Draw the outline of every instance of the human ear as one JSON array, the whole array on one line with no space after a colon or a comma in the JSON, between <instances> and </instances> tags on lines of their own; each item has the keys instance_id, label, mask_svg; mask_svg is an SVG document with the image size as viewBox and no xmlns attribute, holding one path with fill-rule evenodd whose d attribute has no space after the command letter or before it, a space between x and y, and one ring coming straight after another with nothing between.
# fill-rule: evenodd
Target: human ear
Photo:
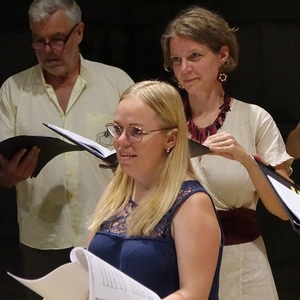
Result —
<instances>
[{"instance_id":1,"label":"human ear","mask_svg":"<svg viewBox=\"0 0 300 300\"><path fill-rule=\"evenodd\" d=\"M229 56L229 50L228 46L224 45L223 45L220 50L219 54L220 66L224 65L227 61Z\"/></svg>"},{"instance_id":2,"label":"human ear","mask_svg":"<svg viewBox=\"0 0 300 300\"><path fill-rule=\"evenodd\" d=\"M78 44L80 44L83 38L84 26L85 26L83 22L80 22L77 26L76 32L77 36L77 40Z\"/></svg>"},{"instance_id":3,"label":"human ear","mask_svg":"<svg viewBox=\"0 0 300 300\"><path fill-rule=\"evenodd\" d=\"M172 150L175 147L177 139L177 133L178 129L177 128L170 130L167 134L167 140L165 146L166 151L168 149Z\"/></svg>"}]
</instances>

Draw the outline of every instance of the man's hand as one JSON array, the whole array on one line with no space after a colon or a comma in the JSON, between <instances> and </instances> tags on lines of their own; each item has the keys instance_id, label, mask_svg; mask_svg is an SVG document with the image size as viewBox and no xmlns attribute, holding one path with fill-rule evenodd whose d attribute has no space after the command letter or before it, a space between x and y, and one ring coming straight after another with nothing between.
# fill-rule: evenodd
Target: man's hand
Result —
<instances>
[{"instance_id":1,"label":"man's hand","mask_svg":"<svg viewBox=\"0 0 300 300\"><path fill-rule=\"evenodd\" d=\"M22 149L15 154L11 160L8 160L0 154L0 186L8 188L11 187L17 183L26 179L31 176L36 166L40 149L34 145L30 150Z\"/></svg>"}]
</instances>

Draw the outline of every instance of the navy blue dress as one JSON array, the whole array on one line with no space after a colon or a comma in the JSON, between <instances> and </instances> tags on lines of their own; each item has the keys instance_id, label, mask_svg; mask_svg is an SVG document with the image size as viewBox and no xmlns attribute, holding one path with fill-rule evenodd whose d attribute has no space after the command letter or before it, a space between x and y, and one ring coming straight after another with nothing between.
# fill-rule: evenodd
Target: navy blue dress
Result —
<instances>
[{"instance_id":1,"label":"navy blue dress","mask_svg":"<svg viewBox=\"0 0 300 300\"><path fill-rule=\"evenodd\" d=\"M165 297L179 289L179 278L175 245L171 233L171 225L174 215L181 205L193 194L197 192L206 192L199 182L194 180L190 180L183 183L179 194L173 206L164 216L155 228L154 232L149 236L134 236L126 237L126 232L128 224L127 220L136 205L132 200L129 201L124 210L103 224L90 243L88 250L158 294L161 298ZM219 273L222 251L222 244L220 248L218 264L210 294L209 300L218 300Z\"/></svg>"}]
</instances>

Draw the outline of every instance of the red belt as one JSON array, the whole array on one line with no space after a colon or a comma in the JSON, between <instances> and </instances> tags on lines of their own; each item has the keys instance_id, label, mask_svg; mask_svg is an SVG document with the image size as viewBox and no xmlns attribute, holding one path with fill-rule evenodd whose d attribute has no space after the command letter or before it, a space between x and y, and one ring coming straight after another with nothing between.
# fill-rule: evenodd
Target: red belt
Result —
<instances>
[{"instance_id":1,"label":"red belt","mask_svg":"<svg viewBox=\"0 0 300 300\"><path fill-rule=\"evenodd\" d=\"M229 245L240 244L250 242L256 239L261 235L260 231L259 226L255 218L255 211L247 208L239 208L226 211L217 211L218 216L221 224L225 239L225 245Z\"/></svg>"}]
</instances>

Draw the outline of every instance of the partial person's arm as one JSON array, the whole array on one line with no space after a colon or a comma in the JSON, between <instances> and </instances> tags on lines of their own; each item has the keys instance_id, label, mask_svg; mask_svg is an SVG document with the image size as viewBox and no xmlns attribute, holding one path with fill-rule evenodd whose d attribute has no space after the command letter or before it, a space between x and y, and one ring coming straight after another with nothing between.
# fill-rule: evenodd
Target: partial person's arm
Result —
<instances>
[{"instance_id":1,"label":"partial person's arm","mask_svg":"<svg viewBox=\"0 0 300 300\"><path fill-rule=\"evenodd\" d=\"M204 145L208 146L212 152L210 155L216 155L221 156L225 158L234 160L240 162L244 166L247 171L252 182L260 198L267 210L278 217L284 220L288 220L288 217L285 212L275 194L271 188L269 184L254 161L246 150L235 140L233 136L227 133L223 132L209 137L205 142ZM277 166L274 166L280 173L287 177L288 177L287 170L285 163L283 163Z\"/></svg>"},{"instance_id":2,"label":"partial person's arm","mask_svg":"<svg viewBox=\"0 0 300 300\"><path fill-rule=\"evenodd\" d=\"M0 154L0 187L5 188L11 187L17 183L26 179L31 176L36 166L40 149L36 147L32 147L30 150L22 149L17 152L10 160L8 160ZM0 141L4 140L13 136L16 134L16 119L18 103L17 100L18 99L17 94L18 88L17 84L22 85L15 77L14 80L10 79L5 82L1 87L0 92Z\"/></svg>"},{"instance_id":3,"label":"partial person's arm","mask_svg":"<svg viewBox=\"0 0 300 300\"><path fill-rule=\"evenodd\" d=\"M287 152L296 159L299 159L300 157L300 122L299 122L296 128L289 133L286 143Z\"/></svg>"},{"instance_id":4,"label":"partial person's arm","mask_svg":"<svg viewBox=\"0 0 300 300\"><path fill-rule=\"evenodd\" d=\"M35 146L28 151L26 149L22 149L17 152L11 160L6 160L0 153L0 187L7 188L11 187L17 183L26 179L30 177L34 170L36 166L40 149Z\"/></svg>"},{"instance_id":5,"label":"partial person's arm","mask_svg":"<svg viewBox=\"0 0 300 300\"><path fill-rule=\"evenodd\" d=\"M204 193L195 193L185 202L179 210L174 219L172 232L175 243L177 257L180 286L179 290L167 296L164 300L207 300L209 296L218 260L221 238L220 228L210 199L208 195Z\"/></svg>"}]
</instances>

